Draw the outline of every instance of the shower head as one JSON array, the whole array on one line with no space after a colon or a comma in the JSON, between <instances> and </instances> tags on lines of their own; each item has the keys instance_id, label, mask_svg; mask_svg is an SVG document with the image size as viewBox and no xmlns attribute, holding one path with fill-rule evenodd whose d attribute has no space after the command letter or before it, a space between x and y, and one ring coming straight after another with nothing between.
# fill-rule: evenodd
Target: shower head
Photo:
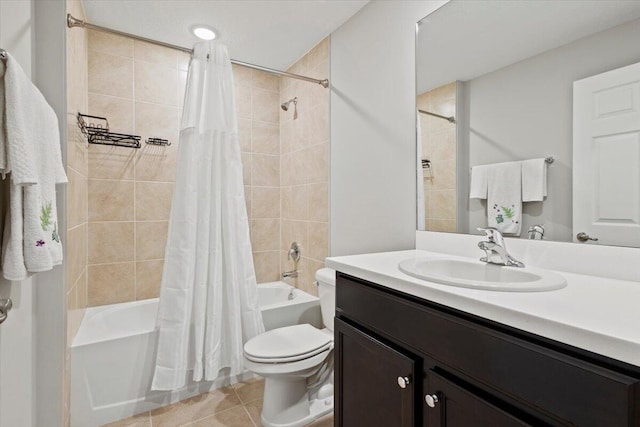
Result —
<instances>
[{"instance_id":1,"label":"shower head","mask_svg":"<svg viewBox=\"0 0 640 427\"><path fill-rule=\"evenodd\" d=\"M287 111L288 111L289 107L292 102L293 102L295 106L297 103L297 97L295 97L281 104L281 106L282 110Z\"/></svg>"}]
</instances>

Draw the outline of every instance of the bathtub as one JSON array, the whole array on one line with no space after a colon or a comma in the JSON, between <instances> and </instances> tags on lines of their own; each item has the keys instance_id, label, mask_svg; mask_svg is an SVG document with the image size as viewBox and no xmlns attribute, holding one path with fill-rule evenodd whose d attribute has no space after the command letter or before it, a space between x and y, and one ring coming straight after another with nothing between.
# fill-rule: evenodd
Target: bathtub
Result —
<instances>
[{"instance_id":1,"label":"bathtub","mask_svg":"<svg viewBox=\"0 0 640 427\"><path fill-rule=\"evenodd\" d=\"M71 427L89 427L98 426L144 412L251 377L249 371L233 378L224 375L211 382L192 383L180 390L169 392L149 391L153 374L157 344L156 317L159 299L151 299L90 308L86 311L85 316L71 347ZM283 282L272 282L259 285L259 302L266 330L302 323L309 323L317 327L322 327L319 299Z\"/></svg>"}]
</instances>

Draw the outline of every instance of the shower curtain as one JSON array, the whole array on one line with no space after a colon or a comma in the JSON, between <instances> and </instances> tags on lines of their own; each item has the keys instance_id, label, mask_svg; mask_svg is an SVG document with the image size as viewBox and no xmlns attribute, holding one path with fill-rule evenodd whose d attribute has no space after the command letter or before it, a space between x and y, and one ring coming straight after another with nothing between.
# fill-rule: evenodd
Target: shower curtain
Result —
<instances>
[{"instance_id":1,"label":"shower curtain","mask_svg":"<svg viewBox=\"0 0 640 427\"><path fill-rule=\"evenodd\" d=\"M194 381L214 381L225 368L225 374L236 375L243 371L243 345L249 339L264 331L258 300L244 192L234 95L234 85L231 65L226 47L217 41L196 43L189 68L180 136L176 183L172 204L157 322L159 339L152 390L175 390L186 385L190 372Z\"/></svg>"}]
</instances>

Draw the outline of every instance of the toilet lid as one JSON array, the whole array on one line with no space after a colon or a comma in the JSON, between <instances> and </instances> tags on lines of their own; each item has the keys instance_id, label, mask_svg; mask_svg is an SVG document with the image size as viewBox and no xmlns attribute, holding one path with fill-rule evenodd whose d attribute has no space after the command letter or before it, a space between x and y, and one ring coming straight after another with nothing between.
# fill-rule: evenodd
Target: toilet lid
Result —
<instances>
[{"instance_id":1,"label":"toilet lid","mask_svg":"<svg viewBox=\"0 0 640 427\"><path fill-rule=\"evenodd\" d=\"M263 361L266 363L280 363L296 361L311 357L333 347L333 340L331 336L308 324L301 324L270 330L249 340L244 347L245 354L248 359L256 361Z\"/></svg>"}]
</instances>

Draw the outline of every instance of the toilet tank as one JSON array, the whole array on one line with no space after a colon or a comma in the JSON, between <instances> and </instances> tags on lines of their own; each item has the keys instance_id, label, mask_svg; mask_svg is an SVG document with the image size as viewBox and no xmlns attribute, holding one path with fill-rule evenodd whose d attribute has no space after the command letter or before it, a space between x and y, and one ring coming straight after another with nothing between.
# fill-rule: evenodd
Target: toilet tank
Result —
<instances>
[{"instance_id":1,"label":"toilet tank","mask_svg":"<svg viewBox=\"0 0 640 427\"><path fill-rule=\"evenodd\" d=\"M315 277L318 285L318 292L320 301L322 317L323 322L326 328L332 331L334 330L335 302L336 273L335 270L328 268L324 268L317 270Z\"/></svg>"}]
</instances>

